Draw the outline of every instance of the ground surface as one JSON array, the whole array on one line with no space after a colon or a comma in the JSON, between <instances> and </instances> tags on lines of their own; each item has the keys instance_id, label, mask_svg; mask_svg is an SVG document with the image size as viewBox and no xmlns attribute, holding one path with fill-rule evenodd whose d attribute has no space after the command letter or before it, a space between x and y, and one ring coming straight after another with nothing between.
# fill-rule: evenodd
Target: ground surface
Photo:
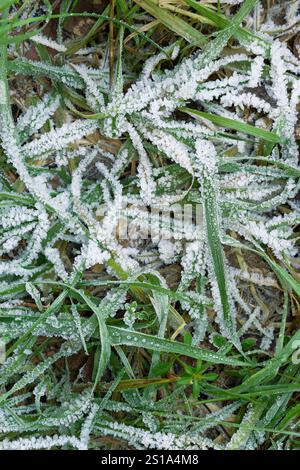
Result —
<instances>
[{"instance_id":1,"label":"ground surface","mask_svg":"<svg viewBox=\"0 0 300 470\"><path fill-rule=\"evenodd\" d=\"M0 3L0 121L1 144L0 163L0 449L256 449L297 449L299 445L299 365L300 361L299 302L299 184L300 20L299 1L182 0L14 1Z\"/></svg>"}]
</instances>

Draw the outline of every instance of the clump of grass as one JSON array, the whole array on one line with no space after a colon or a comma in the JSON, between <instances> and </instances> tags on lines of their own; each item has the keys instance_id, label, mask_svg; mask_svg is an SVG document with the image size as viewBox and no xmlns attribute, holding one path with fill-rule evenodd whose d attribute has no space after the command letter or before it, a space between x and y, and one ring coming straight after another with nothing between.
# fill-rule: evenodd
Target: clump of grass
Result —
<instances>
[{"instance_id":1,"label":"clump of grass","mask_svg":"<svg viewBox=\"0 0 300 470\"><path fill-rule=\"evenodd\" d=\"M0 225L0 328L1 342L0 449L100 449L133 446L139 449L295 449L299 446L298 357L300 335L296 322L300 292L298 252L299 212L298 116L300 88L297 40L299 1L284 6L284 23L276 24L279 6L256 0L213 2L136 0L132 2L114 1L84 12L80 2L16 1L2 1L0 29L0 120L1 124ZM190 210L184 224L178 216L184 208Z\"/></svg>"}]
</instances>

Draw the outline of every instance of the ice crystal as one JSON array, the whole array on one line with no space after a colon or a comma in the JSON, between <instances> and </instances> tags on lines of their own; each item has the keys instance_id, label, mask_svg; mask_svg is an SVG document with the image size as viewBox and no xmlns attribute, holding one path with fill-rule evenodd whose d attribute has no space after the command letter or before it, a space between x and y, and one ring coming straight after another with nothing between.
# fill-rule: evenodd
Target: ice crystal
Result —
<instances>
[{"instance_id":1,"label":"ice crystal","mask_svg":"<svg viewBox=\"0 0 300 470\"><path fill-rule=\"evenodd\" d=\"M195 45L193 54L178 42L151 56L141 67L117 63L115 78L109 75L105 57L97 68L92 57L103 50L93 43L70 56L68 44L62 39L60 20L56 40L40 33L24 41L24 52L30 51L31 42L49 48L55 55L54 63L29 60L22 56L23 47L10 46L7 60L5 44L1 46L0 99L1 172L0 177L0 335L10 351L1 368L0 449L91 448L90 436L112 436L140 449L194 450L220 448L208 431L247 407L242 399L204 414L185 416L182 411L164 418L170 402L178 393L189 401L182 389L187 383L177 382L183 361L178 351L191 351L191 368L200 356L231 365L239 356L246 366L263 367L262 361L255 363L243 348L248 335L254 335L260 356L267 357L283 346L284 331L276 338L278 328L284 329L285 316L271 305L283 291L295 308L297 287L299 206L294 202L300 187L297 133L300 90L299 61L282 39L287 32L299 31L298 2L288 2L281 25L276 24L277 7L270 8L265 24L260 6L244 26L225 28L204 48ZM273 403L264 416L261 402L249 406L231 438L224 434L227 449L252 449L264 441L264 433L255 426L267 427L289 400L288 393L279 403ZM160 395L152 384L137 392L129 389L141 370L149 370L149 380L166 380L167 386ZM35 97L24 88L25 99L15 94L13 81L31 75L39 90ZM206 364L200 381L206 397L212 396L223 379L222 374L211 388ZM38 1L21 9L23 20L37 14ZM242 0L220 2L229 15ZM116 421L115 412L125 413L128 424ZM117 60L122 62L122 29ZM166 374L164 360L172 362ZM243 381L246 373L235 373ZM131 355L138 348L138 360ZM173 386L170 398L164 395ZM211 14L220 15L213 6ZM273 446L285 447L280 441Z\"/></svg>"}]
</instances>

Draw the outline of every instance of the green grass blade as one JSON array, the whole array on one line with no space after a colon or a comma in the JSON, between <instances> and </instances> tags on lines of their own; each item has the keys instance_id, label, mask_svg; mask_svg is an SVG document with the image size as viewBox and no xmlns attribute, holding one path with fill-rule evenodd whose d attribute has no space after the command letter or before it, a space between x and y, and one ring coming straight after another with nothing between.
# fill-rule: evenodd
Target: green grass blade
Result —
<instances>
[{"instance_id":1,"label":"green grass blade","mask_svg":"<svg viewBox=\"0 0 300 470\"><path fill-rule=\"evenodd\" d=\"M249 367L249 364L233 357L228 357L224 355L201 348L186 345L186 344L150 335L129 330L123 328L108 326L108 329L112 345L124 345L144 348L157 351L163 353L178 354L183 355L197 359L201 359L212 364L225 364L233 366L242 366Z\"/></svg>"},{"instance_id":2,"label":"green grass blade","mask_svg":"<svg viewBox=\"0 0 300 470\"><path fill-rule=\"evenodd\" d=\"M157 19L168 28L190 43L194 45L204 45L207 41L205 36L186 22L179 17L171 14L159 6L151 0L134 0L137 4Z\"/></svg>"},{"instance_id":3,"label":"green grass blade","mask_svg":"<svg viewBox=\"0 0 300 470\"><path fill-rule=\"evenodd\" d=\"M280 143L280 137L276 133L262 129L256 127L236 120L213 114L196 110L186 107L180 107L179 110L187 113L191 115L196 116L209 121L219 126L235 130L239 132L245 133L264 140L273 144Z\"/></svg>"}]
</instances>

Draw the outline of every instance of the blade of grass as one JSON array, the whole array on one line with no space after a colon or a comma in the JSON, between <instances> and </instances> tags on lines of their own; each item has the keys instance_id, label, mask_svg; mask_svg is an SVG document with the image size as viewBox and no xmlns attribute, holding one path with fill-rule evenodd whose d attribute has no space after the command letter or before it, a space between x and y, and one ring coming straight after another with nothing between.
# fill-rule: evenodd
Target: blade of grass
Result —
<instances>
[{"instance_id":1,"label":"blade of grass","mask_svg":"<svg viewBox=\"0 0 300 470\"><path fill-rule=\"evenodd\" d=\"M162 8L161 8L152 1L150 0L134 0L137 4L157 19L168 28L190 43L194 45L204 45L207 41L206 37L201 33L179 17L171 14Z\"/></svg>"},{"instance_id":2,"label":"blade of grass","mask_svg":"<svg viewBox=\"0 0 300 470\"><path fill-rule=\"evenodd\" d=\"M252 364L249 364L233 357L228 357L215 352L187 345L183 343L162 338L117 327L108 326L108 329L112 345L124 345L145 348L151 350L173 354L178 354L183 355L197 359L201 359L212 364L226 364L234 367L237 366L248 367Z\"/></svg>"},{"instance_id":3,"label":"blade of grass","mask_svg":"<svg viewBox=\"0 0 300 470\"><path fill-rule=\"evenodd\" d=\"M208 6L199 3L194 0L184 0L185 4L191 7L195 10L202 16L210 21L217 27L220 29L230 28L231 24L231 19L220 13L215 11ZM244 41L248 42L254 39L258 39L263 42L264 41L262 38L246 28L240 26L235 29L233 34L237 39L243 42Z\"/></svg>"},{"instance_id":4,"label":"blade of grass","mask_svg":"<svg viewBox=\"0 0 300 470\"><path fill-rule=\"evenodd\" d=\"M206 225L207 240L211 257L214 277L217 283L221 304L223 320L223 326L226 331L227 337L232 337L233 342L238 349L240 348L236 333L231 305L229 299L228 285L225 266L224 255L220 237L220 217L219 208L217 200L217 187L216 189L214 174L209 172L205 165L201 165L201 180L202 188L201 193L203 201L204 214L204 218Z\"/></svg>"},{"instance_id":5,"label":"blade of grass","mask_svg":"<svg viewBox=\"0 0 300 470\"><path fill-rule=\"evenodd\" d=\"M225 128L229 128L252 136L257 137L274 144L280 143L280 139L276 133L262 129L256 127L236 120L213 114L196 110L186 107L180 107L179 110L187 113L193 116L196 116L209 121L217 125Z\"/></svg>"},{"instance_id":6,"label":"blade of grass","mask_svg":"<svg viewBox=\"0 0 300 470\"><path fill-rule=\"evenodd\" d=\"M246 0L235 16L231 19L230 24L227 28L218 33L216 37L213 41L209 41L205 46L201 55L203 65L208 63L218 57L228 42L231 37L232 37L242 21L248 14L255 5L258 0Z\"/></svg>"}]
</instances>

